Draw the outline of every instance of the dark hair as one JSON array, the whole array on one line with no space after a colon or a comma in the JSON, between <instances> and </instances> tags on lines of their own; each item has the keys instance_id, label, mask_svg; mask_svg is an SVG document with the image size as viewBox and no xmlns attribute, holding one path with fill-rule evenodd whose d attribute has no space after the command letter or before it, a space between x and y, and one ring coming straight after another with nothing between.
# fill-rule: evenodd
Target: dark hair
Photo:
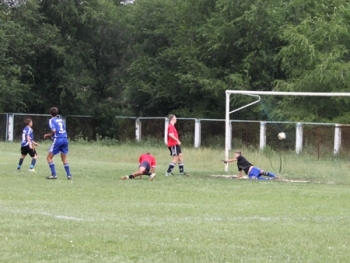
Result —
<instances>
[{"instance_id":1,"label":"dark hair","mask_svg":"<svg viewBox=\"0 0 350 263\"><path fill-rule=\"evenodd\" d=\"M174 114L170 114L168 118L170 122L175 116Z\"/></svg>"},{"instance_id":2,"label":"dark hair","mask_svg":"<svg viewBox=\"0 0 350 263\"><path fill-rule=\"evenodd\" d=\"M24 122L27 126L30 124L31 121L32 123L32 119L28 118L26 118Z\"/></svg>"},{"instance_id":3,"label":"dark hair","mask_svg":"<svg viewBox=\"0 0 350 263\"><path fill-rule=\"evenodd\" d=\"M241 155L241 151L235 151L235 153L239 154L240 155Z\"/></svg>"},{"instance_id":4,"label":"dark hair","mask_svg":"<svg viewBox=\"0 0 350 263\"><path fill-rule=\"evenodd\" d=\"M55 117L56 116L58 115L58 108L56 107L52 107L51 109L50 107L50 112L51 116Z\"/></svg>"}]
</instances>

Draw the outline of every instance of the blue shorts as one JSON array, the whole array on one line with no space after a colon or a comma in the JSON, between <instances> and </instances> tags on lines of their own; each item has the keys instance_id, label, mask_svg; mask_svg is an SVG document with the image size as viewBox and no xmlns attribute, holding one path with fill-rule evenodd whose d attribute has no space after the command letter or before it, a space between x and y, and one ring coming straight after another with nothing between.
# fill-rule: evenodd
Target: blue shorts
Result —
<instances>
[{"instance_id":1,"label":"blue shorts","mask_svg":"<svg viewBox=\"0 0 350 263\"><path fill-rule=\"evenodd\" d=\"M138 166L140 167L144 167L145 169L145 171L143 171L148 173L149 172L151 167L149 162L145 161L144 161Z\"/></svg>"},{"instance_id":2,"label":"blue shorts","mask_svg":"<svg viewBox=\"0 0 350 263\"><path fill-rule=\"evenodd\" d=\"M55 138L53 141L51 146L49 150L50 153L54 153L52 154L55 155L59 153L68 154L68 142L67 138Z\"/></svg>"},{"instance_id":3,"label":"blue shorts","mask_svg":"<svg viewBox=\"0 0 350 263\"><path fill-rule=\"evenodd\" d=\"M253 166L248 175L249 178L253 179L257 179L260 175L261 171L260 168L255 167Z\"/></svg>"}]
</instances>

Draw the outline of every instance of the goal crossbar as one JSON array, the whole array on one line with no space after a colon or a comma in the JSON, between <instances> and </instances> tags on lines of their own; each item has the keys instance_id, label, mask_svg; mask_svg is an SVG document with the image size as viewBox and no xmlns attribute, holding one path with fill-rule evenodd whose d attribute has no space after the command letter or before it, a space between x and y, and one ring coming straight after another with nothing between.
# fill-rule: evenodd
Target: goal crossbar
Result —
<instances>
[{"instance_id":1,"label":"goal crossbar","mask_svg":"<svg viewBox=\"0 0 350 263\"><path fill-rule=\"evenodd\" d=\"M231 147L231 138L232 136L230 128L230 114L252 105L260 101L260 95L271 96L304 96L327 97L350 97L350 92L294 92L272 91L266 91L232 90L226 90L226 100L225 123L225 159L227 160L229 157L229 151ZM237 109L230 111L230 94L238 94L259 97L258 101L255 101ZM228 164L225 164L225 171L228 172Z\"/></svg>"}]
</instances>

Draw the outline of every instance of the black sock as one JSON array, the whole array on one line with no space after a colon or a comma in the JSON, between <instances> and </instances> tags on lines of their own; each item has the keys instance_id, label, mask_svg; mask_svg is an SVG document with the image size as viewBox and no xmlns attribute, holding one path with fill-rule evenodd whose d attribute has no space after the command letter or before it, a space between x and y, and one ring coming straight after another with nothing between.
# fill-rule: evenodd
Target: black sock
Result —
<instances>
[{"instance_id":1,"label":"black sock","mask_svg":"<svg viewBox=\"0 0 350 263\"><path fill-rule=\"evenodd\" d=\"M25 159L21 158L20 157L18 165L19 167L23 164L23 160Z\"/></svg>"},{"instance_id":2,"label":"black sock","mask_svg":"<svg viewBox=\"0 0 350 263\"><path fill-rule=\"evenodd\" d=\"M179 163L179 169L180 173L183 173L184 171L184 164L183 163Z\"/></svg>"},{"instance_id":3,"label":"black sock","mask_svg":"<svg viewBox=\"0 0 350 263\"><path fill-rule=\"evenodd\" d=\"M134 179L134 176L133 175L129 175L129 179Z\"/></svg>"},{"instance_id":4,"label":"black sock","mask_svg":"<svg viewBox=\"0 0 350 263\"><path fill-rule=\"evenodd\" d=\"M171 173L172 169L175 167L175 163L172 163L172 161L169 165L167 172L167 173Z\"/></svg>"}]
</instances>

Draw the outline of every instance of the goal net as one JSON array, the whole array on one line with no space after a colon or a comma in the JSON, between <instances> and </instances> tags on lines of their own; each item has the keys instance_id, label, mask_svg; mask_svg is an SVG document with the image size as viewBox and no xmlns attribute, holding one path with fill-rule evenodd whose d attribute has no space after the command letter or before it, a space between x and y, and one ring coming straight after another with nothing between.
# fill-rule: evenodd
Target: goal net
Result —
<instances>
[{"instance_id":1,"label":"goal net","mask_svg":"<svg viewBox=\"0 0 350 263\"><path fill-rule=\"evenodd\" d=\"M235 90L226 90L225 135L225 159L232 158L229 151L249 147L262 151L272 151L280 155L281 151L296 155L307 155L311 150L313 155L317 156L317 160L323 156L338 156L342 155L344 158L349 154L350 146L350 126L349 122L350 118L350 93L306 92L251 91ZM286 134L286 138L281 140L277 139L280 132ZM228 171L229 166L226 163L224 171ZM308 145L312 145L311 149Z\"/></svg>"}]
</instances>

